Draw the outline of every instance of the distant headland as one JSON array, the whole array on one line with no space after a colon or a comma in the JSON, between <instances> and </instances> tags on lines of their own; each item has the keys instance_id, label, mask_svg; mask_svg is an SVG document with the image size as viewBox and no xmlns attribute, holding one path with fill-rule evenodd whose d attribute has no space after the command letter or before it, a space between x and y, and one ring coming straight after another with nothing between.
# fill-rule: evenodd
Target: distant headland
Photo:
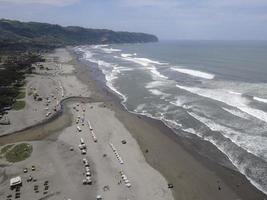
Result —
<instances>
[{"instance_id":1,"label":"distant headland","mask_svg":"<svg viewBox=\"0 0 267 200\"><path fill-rule=\"evenodd\" d=\"M103 29L96 29L86 28L75 26L70 26L64 27L59 25L53 24L33 22L22 22L14 20L0 19L0 46L4 47L6 51L9 48L17 48L26 49L30 47L43 49L44 48L52 48L70 45L93 44L132 43L137 43L156 42L159 40L155 35L143 33L127 32L121 32L123 31L116 32L111 30Z\"/></svg>"}]
</instances>

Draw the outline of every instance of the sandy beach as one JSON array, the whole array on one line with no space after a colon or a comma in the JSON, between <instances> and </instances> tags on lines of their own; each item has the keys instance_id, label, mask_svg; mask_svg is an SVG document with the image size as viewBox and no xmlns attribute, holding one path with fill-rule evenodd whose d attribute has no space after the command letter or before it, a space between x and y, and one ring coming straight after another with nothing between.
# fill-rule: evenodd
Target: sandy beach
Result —
<instances>
[{"instance_id":1,"label":"sandy beach","mask_svg":"<svg viewBox=\"0 0 267 200\"><path fill-rule=\"evenodd\" d=\"M45 55L46 62L41 64L50 69L45 71L37 69L36 74L27 78L26 93L26 108L21 111L12 111L8 114L11 124L7 126L0 126L0 144L2 149L7 144L25 141L33 146L33 152L30 158L20 162L14 163L7 162L4 158L0 159L0 198L5 200L7 195L14 194L9 188L9 178L20 175L23 181L20 199L96 199L98 194L104 199L120 200L148 199L167 200L171 199L184 200L235 200L239 199L250 200L263 199L267 196L259 191L242 175L233 169L222 166L196 153L198 149L198 140L193 141L174 135L172 131L161 122L127 112L121 104L119 99L115 96L99 81L101 74L97 71L93 71L77 61L74 55L66 49L59 49L52 53ZM29 93L34 88L45 100L36 102ZM214 157L224 155L207 142L207 150L214 151ZM23 173L25 167L30 168L33 164L37 170ZM46 180L49 184L49 188L46 194L42 187ZM26 180L30 173L36 180L36 182L27 182ZM39 193L34 192L34 185L38 185L40 189ZM40 124L32 128L24 129L36 124ZM84 180L90 180L89 184L84 184ZM70 101L62 102L63 98ZM169 188L170 184L174 188Z\"/></svg>"},{"instance_id":2,"label":"sandy beach","mask_svg":"<svg viewBox=\"0 0 267 200\"><path fill-rule=\"evenodd\" d=\"M24 161L12 164L2 159L1 162L4 167L1 170L5 176L10 177L17 175L21 175L23 180L23 186L21 192L21 199L28 199L45 197L51 199L62 199L66 198L75 199L87 199L89 194L93 200L99 194L105 199L173 199L171 191L167 186L167 183L164 177L147 163L138 145L129 132L119 120L115 116L115 112L103 106L103 103L81 103L81 101L68 104L68 106L73 119L70 125L57 133L58 134L48 136L44 140L36 142L29 142L33 147L33 153L31 157ZM47 79L51 79L54 83L48 84L43 82L43 77L39 78L37 82L29 81L26 88L36 87L44 96L57 92L54 103L62 99L72 96L78 96L89 97L90 93L87 88L76 78L73 66L68 64L70 55L64 50L59 50L55 53L59 58L57 64L58 68L46 75ZM32 176L38 178L34 185L40 185L45 181L49 181L51 190L46 194L39 192L37 194L30 192L34 184L26 182L28 174L22 174L23 169L32 165L36 166L37 170L31 173ZM29 116L37 122L41 122L45 119L44 115L36 115L30 112L33 107L27 106L25 110L21 111L21 115ZM90 185L84 185L83 181L86 177L83 159L88 159L90 170ZM2 182L0 190L3 197L8 195L9 188L8 179L2 176ZM89 119L97 138L97 142L93 141L88 123ZM79 146L82 137L86 148L86 154L82 155ZM115 146L123 162L119 162L111 147L111 143ZM22 124L20 127L13 127L11 122L10 127L23 129L32 124L30 122ZM27 97L27 103L32 104L38 104L38 102L30 102L31 99ZM10 118L18 121L21 116ZM125 139L126 145L120 142ZM81 131L76 130L78 125ZM13 140L18 140L15 135ZM62 86L63 90L57 89ZM64 95L59 96L63 91ZM55 106L52 102L50 106ZM21 131L16 134L20 135ZM6 139L4 136L2 141ZM84 121L81 121L81 116ZM34 132L39 132L38 129Z\"/></svg>"}]
</instances>

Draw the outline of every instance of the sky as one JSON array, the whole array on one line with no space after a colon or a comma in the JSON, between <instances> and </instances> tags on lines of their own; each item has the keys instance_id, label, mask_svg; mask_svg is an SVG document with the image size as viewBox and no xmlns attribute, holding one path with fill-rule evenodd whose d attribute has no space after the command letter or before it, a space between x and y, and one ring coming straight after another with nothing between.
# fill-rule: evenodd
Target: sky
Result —
<instances>
[{"instance_id":1,"label":"sky","mask_svg":"<svg viewBox=\"0 0 267 200\"><path fill-rule=\"evenodd\" d=\"M32 21L45 22L67 26L70 25L81 26L91 28L105 28L115 30L139 32L151 33L156 35L163 40L167 39L184 40L267 40L267 0L0 0L0 18L15 19L25 21Z\"/></svg>"}]
</instances>

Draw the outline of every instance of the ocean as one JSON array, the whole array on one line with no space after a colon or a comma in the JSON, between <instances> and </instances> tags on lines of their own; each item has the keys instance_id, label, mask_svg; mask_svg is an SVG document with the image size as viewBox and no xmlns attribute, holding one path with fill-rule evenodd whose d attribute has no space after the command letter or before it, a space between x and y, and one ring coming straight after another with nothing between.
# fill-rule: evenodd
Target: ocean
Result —
<instances>
[{"instance_id":1,"label":"ocean","mask_svg":"<svg viewBox=\"0 0 267 200\"><path fill-rule=\"evenodd\" d=\"M209 141L225 154L236 169L246 176L249 181L259 189L267 194L267 43L258 41L162 41L157 43L106 45L95 45L79 46L74 48L82 61L87 63L89 67L100 69L104 73L106 85L121 98L123 104L129 111L157 119L162 121L182 137L197 137L201 140Z\"/></svg>"}]
</instances>

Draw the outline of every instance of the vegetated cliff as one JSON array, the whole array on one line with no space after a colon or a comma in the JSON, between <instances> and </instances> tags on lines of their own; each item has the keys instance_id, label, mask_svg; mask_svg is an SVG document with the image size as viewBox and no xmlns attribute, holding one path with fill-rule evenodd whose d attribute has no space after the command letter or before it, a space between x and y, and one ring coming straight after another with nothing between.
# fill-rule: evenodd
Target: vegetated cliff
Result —
<instances>
[{"instance_id":1,"label":"vegetated cliff","mask_svg":"<svg viewBox=\"0 0 267 200\"><path fill-rule=\"evenodd\" d=\"M33 48L51 47L52 48L60 46L70 45L91 44L131 43L157 42L158 38L154 35L142 33L124 32L116 32L111 30L103 29L94 29L84 28L76 26L72 26L64 27L63 26L45 23L31 22L22 22L13 20L1 19L0 22L0 48L20 48L24 49L29 46Z\"/></svg>"}]
</instances>

